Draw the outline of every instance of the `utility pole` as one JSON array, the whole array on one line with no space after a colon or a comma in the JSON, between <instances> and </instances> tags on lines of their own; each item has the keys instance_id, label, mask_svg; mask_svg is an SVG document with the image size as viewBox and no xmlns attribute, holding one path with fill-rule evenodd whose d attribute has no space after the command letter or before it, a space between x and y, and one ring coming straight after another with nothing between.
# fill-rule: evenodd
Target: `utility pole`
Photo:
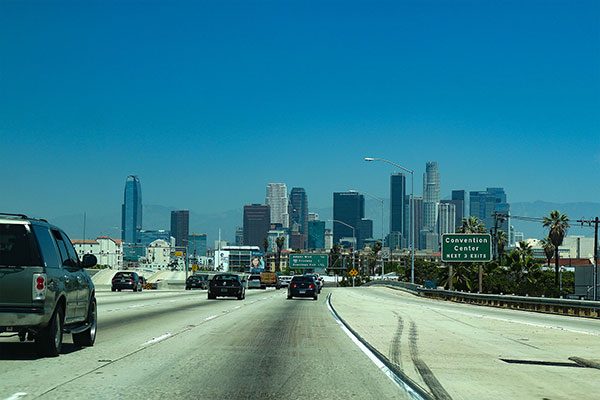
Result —
<instances>
[{"instance_id":1,"label":"utility pole","mask_svg":"<svg viewBox=\"0 0 600 400\"><path fill-rule=\"evenodd\" d=\"M594 240L594 252L593 287L593 300L598 302L598 269L597 271L598 263L598 227L600 220L597 216L594 220L586 220L582 219L575 222L579 222L582 226L587 223L589 227L594 224L595 233Z\"/></svg>"}]
</instances>

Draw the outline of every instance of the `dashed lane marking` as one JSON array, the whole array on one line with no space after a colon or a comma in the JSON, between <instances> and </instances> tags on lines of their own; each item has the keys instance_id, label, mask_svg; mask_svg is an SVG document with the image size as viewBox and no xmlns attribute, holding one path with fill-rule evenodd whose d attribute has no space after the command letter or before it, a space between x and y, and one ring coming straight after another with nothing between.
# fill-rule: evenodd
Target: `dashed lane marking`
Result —
<instances>
[{"instance_id":1,"label":"dashed lane marking","mask_svg":"<svg viewBox=\"0 0 600 400\"><path fill-rule=\"evenodd\" d=\"M141 346L146 346L152 344L157 343L168 338L173 335L171 333L167 333L163 335L152 339L140 345Z\"/></svg>"}]
</instances>

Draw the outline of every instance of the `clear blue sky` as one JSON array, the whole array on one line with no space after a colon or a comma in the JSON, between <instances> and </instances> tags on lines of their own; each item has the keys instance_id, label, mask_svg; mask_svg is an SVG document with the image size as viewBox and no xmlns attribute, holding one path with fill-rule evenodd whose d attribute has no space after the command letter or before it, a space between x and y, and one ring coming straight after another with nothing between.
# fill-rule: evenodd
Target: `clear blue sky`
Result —
<instances>
[{"instance_id":1,"label":"clear blue sky","mask_svg":"<svg viewBox=\"0 0 600 400\"><path fill-rule=\"evenodd\" d=\"M99 214L120 209L126 176L135 173L141 178L143 202L212 213L264 202L266 183L279 182L306 188L310 207L331 207L333 192L357 189L388 198L390 165L364 162L363 157L382 157L415 170L415 193L422 193L422 175L427 161L438 161L443 199L452 189L483 190L487 187L505 187L509 202L541 200L557 202L598 201L600 194L600 1L317 1L112 2L2 1L0 8L0 210L48 217L78 213Z\"/></svg>"}]
</instances>

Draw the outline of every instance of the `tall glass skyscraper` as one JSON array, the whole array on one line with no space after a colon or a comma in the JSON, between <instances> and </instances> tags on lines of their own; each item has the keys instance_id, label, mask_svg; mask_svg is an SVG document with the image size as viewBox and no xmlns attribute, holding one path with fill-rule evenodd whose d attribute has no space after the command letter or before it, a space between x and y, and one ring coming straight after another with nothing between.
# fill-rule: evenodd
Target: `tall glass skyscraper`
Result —
<instances>
[{"instance_id":1,"label":"tall glass skyscraper","mask_svg":"<svg viewBox=\"0 0 600 400\"><path fill-rule=\"evenodd\" d=\"M426 162L426 170L423 176L423 229L433 231L435 230L437 219L437 214L438 204L440 201L440 176L438 170L438 166L437 162Z\"/></svg>"},{"instance_id":2,"label":"tall glass skyscraper","mask_svg":"<svg viewBox=\"0 0 600 400\"><path fill-rule=\"evenodd\" d=\"M175 238L176 242L176 246L187 247L188 243L189 235L189 210L179 210L175 211L171 211L171 236Z\"/></svg>"},{"instance_id":3,"label":"tall glass skyscraper","mask_svg":"<svg viewBox=\"0 0 600 400\"><path fill-rule=\"evenodd\" d=\"M402 238L405 242L409 235L404 234L409 232L405 224L406 217L405 208L407 198L406 197L406 178L404 174L400 173L396 174L392 174L390 178L390 232L399 232L402 234Z\"/></svg>"},{"instance_id":4,"label":"tall glass skyscraper","mask_svg":"<svg viewBox=\"0 0 600 400\"><path fill-rule=\"evenodd\" d=\"M138 177L134 175L127 176L124 192L124 202L122 205L122 240L126 243L138 243L139 241L138 234L142 227L142 198L140 181Z\"/></svg>"},{"instance_id":5,"label":"tall glass skyscraper","mask_svg":"<svg viewBox=\"0 0 600 400\"><path fill-rule=\"evenodd\" d=\"M304 188L292 188L290 195L290 202L292 209L290 213L290 228L292 225L292 220L299 225L299 233L303 235L303 244L302 249L306 249L308 245L308 204L307 195Z\"/></svg>"},{"instance_id":6,"label":"tall glass skyscraper","mask_svg":"<svg viewBox=\"0 0 600 400\"><path fill-rule=\"evenodd\" d=\"M353 232L356 237L357 246L360 242L360 223L364 216L364 196L356 192L335 192L333 195L333 212L334 220L341 221L353 227L354 231L349 227L343 224L336 222L333 223L333 238L334 244L338 244L342 238L353 238Z\"/></svg>"},{"instance_id":7,"label":"tall glass skyscraper","mask_svg":"<svg viewBox=\"0 0 600 400\"><path fill-rule=\"evenodd\" d=\"M470 215L479 219L483 222L487 231L494 227L494 221L493 212L496 211L506 213L510 212L510 206L507 202L507 198L503 188L487 188L486 191L474 191L470 192ZM498 226L498 229L502 230L508 234L510 222L508 218Z\"/></svg>"}]
</instances>

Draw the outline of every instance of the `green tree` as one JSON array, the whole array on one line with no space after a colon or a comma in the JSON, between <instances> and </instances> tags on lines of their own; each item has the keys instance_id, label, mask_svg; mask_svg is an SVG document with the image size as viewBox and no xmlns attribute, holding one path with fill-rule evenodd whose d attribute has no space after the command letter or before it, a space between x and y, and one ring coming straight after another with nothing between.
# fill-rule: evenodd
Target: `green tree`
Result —
<instances>
[{"instance_id":1,"label":"green tree","mask_svg":"<svg viewBox=\"0 0 600 400\"><path fill-rule=\"evenodd\" d=\"M520 241L517 245L517 252L523 262L524 262L526 257L529 256L529 257L533 256L533 250L531 246L528 242L524 241Z\"/></svg>"},{"instance_id":2,"label":"green tree","mask_svg":"<svg viewBox=\"0 0 600 400\"><path fill-rule=\"evenodd\" d=\"M461 226L457 230L458 233L486 233L486 229L482 221L475 217L470 216L467 218L463 218Z\"/></svg>"},{"instance_id":3,"label":"green tree","mask_svg":"<svg viewBox=\"0 0 600 400\"><path fill-rule=\"evenodd\" d=\"M540 242L546 256L548 268L550 266L551 260L554 253L554 246L552 243L551 239L549 237L542 239L541 242Z\"/></svg>"},{"instance_id":4,"label":"green tree","mask_svg":"<svg viewBox=\"0 0 600 400\"><path fill-rule=\"evenodd\" d=\"M499 230L497 233L497 245L499 261L500 265L502 262L502 257L504 253L504 249L507 242L507 235L505 231Z\"/></svg>"},{"instance_id":5,"label":"green tree","mask_svg":"<svg viewBox=\"0 0 600 400\"><path fill-rule=\"evenodd\" d=\"M263 245L265 256L267 252L269 247L269 242L267 237L264 237L263 240Z\"/></svg>"},{"instance_id":6,"label":"green tree","mask_svg":"<svg viewBox=\"0 0 600 400\"><path fill-rule=\"evenodd\" d=\"M569 217L565 214L561 214L558 210L550 211L550 217L543 216L543 226L549 228L549 232L548 236L555 249L554 248L555 262L555 286L558 286L559 282L559 246L561 245L569 227Z\"/></svg>"},{"instance_id":7,"label":"green tree","mask_svg":"<svg viewBox=\"0 0 600 400\"><path fill-rule=\"evenodd\" d=\"M281 271L281 254L282 248L285 242L285 238L283 237L278 237L276 238L277 252L277 268L276 272L279 271Z\"/></svg>"}]
</instances>

